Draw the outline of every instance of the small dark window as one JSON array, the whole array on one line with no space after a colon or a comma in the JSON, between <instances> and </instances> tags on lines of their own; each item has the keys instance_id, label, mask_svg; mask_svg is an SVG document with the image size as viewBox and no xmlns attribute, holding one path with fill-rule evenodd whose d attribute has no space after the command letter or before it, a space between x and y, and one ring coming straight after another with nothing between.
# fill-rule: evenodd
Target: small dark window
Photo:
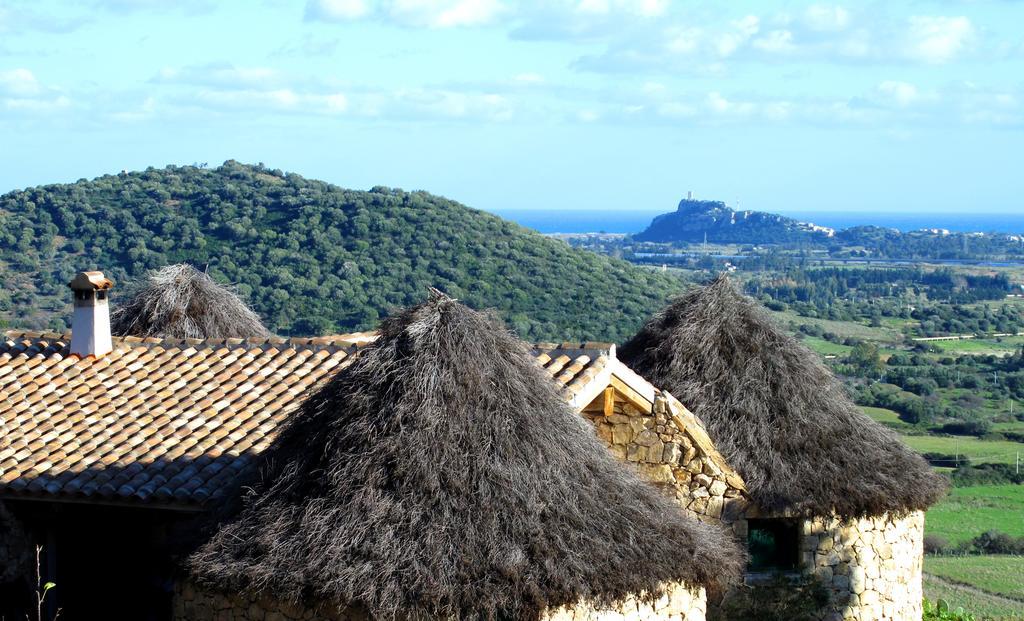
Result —
<instances>
[{"instance_id":1,"label":"small dark window","mask_svg":"<svg viewBox=\"0 0 1024 621\"><path fill-rule=\"evenodd\" d=\"M748 523L748 541L749 563L748 570L752 572L789 571L798 569L799 551L799 521L783 519L750 519Z\"/></svg>"},{"instance_id":2,"label":"small dark window","mask_svg":"<svg viewBox=\"0 0 1024 621\"><path fill-rule=\"evenodd\" d=\"M98 300L102 300L106 299L108 293L104 290L100 290L96 292L96 296Z\"/></svg>"}]
</instances>

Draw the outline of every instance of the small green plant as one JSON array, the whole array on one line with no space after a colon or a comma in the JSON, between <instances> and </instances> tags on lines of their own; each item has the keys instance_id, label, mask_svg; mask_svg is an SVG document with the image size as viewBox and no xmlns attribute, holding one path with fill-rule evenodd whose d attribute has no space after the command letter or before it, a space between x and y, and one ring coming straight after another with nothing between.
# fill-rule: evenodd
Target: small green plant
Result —
<instances>
[{"instance_id":1,"label":"small green plant","mask_svg":"<svg viewBox=\"0 0 1024 621\"><path fill-rule=\"evenodd\" d=\"M926 598L923 602L923 612L922 621L976 621L975 616L967 612L961 607L951 610L947 601L943 599L939 599L933 604Z\"/></svg>"},{"instance_id":2,"label":"small green plant","mask_svg":"<svg viewBox=\"0 0 1024 621\"><path fill-rule=\"evenodd\" d=\"M43 582L41 574L41 554L44 547L36 545L36 583L35 596L37 601L36 616L35 621L44 621L43 610L45 601L48 594L52 589L56 587L56 583L51 581ZM58 608L51 621L57 621L61 613L61 609Z\"/></svg>"}]
</instances>

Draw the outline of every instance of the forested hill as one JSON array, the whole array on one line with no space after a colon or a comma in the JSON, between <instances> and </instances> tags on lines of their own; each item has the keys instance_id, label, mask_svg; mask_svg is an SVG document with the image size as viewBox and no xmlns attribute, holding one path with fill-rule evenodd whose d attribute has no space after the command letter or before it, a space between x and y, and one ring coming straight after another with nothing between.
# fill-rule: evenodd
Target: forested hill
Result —
<instances>
[{"instance_id":1,"label":"forested hill","mask_svg":"<svg viewBox=\"0 0 1024 621\"><path fill-rule=\"evenodd\" d=\"M596 339L622 341L680 285L674 278L570 247L495 216L431 194L380 188L358 192L275 170L230 161L215 169L175 166L12 192L0 197L0 324L34 328L63 328L70 319L70 296L66 284L78 269L101 269L118 282L112 304L125 283L142 277L148 269L183 261L206 267L217 280L233 283L273 331L283 334L313 334L368 329L393 308L421 301L433 285L477 308L495 307L523 338L538 340Z\"/></svg>"}]
</instances>

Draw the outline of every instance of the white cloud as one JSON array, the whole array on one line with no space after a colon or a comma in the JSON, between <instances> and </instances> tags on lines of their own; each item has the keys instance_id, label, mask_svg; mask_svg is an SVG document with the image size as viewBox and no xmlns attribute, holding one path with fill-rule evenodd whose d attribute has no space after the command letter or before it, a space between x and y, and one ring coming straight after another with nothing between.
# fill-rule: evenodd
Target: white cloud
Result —
<instances>
[{"instance_id":1,"label":"white cloud","mask_svg":"<svg viewBox=\"0 0 1024 621\"><path fill-rule=\"evenodd\" d=\"M52 113L71 107L73 101L58 89L42 85L37 79L33 72L24 68L16 68L8 70L0 70L0 107L10 112L33 113Z\"/></svg>"},{"instance_id":2,"label":"white cloud","mask_svg":"<svg viewBox=\"0 0 1024 621\"><path fill-rule=\"evenodd\" d=\"M951 60L969 47L975 37L975 29L968 17L948 17L914 16L909 18L908 27L907 53L912 58L931 63L942 63Z\"/></svg>"},{"instance_id":3,"label":"white cloud","mask_svg":"<svg viewBox=\"0 0 1024 621\"><path fill-rule=\"evenodd\" d=\"M606 15L617 12L630 14L648 18L662 16L670 6L669 0L579 0L575 7L576 12L586 14Z\"/></svg>"},{"instance_id":4,"label":"white cloud","mask_svg":"<svg viewBox=\"0 0 1024 621\"><path fill-rule=\"evenodd\" d=\"M214 108L259 110L275 112L288 112L304 114L337 115L346 112L348 108L348 98L342 93L318 93L298 92L289 88L266 90L245 89L239 90L216 90L210 89L202 90L195 94L196 100Z\"/></svg>"},{"instance_id":5,"label":"white cloud","mask_svg":"<svg viewBox=\"0 0 1024 621\"><path fill-rule=\"evenodd\" d=\"M372 17L411 27L444 28L476 26L491 24L508 8L499 0L380 0L375 2L371 0L308 0L306 7L306 18L311 20L334 21L347 21Z\"/></svg>"},{"instance_id":6,"label":"white cloud","mask_svg":"<svg viewBox=\"0 0 1024 621\"><path fill-rule=\"evenodd\" d=\"M68 97L61 95L51 98L10 98L2 100L4 106L7 110L34 113L50 113L70 107L72 102Z\"/></svg>"},{"instance_id":7,"label":"white cloud","mask_svg":"<svg viewBox=\"0 0 1024 621\"><path fill-rule=\"evenodd\" d=\"M319 19L329 21L334 21L358 19L370 14L371 8L367 0L314 0L307 3L306 12L307 19Z\"/></svg>"},{"instance_id":8,"label":"white cloud","mask_svg":"<svg viewBox=\"0 0 1024 621\"><path fill-rule=\"evenodd\" d=\"M901 81L883 81L878 85L877 90L884 98L893 102L900 107L908 107L920 101L925 98L915 85Z\"/></svg>"},{"instance_id":9,"label":"white cloud","mask_svg":"<svg viewBox=\"0 0 1024 621\"><path fill-rule=\"evenodd\" d=\"M272 68L264 67L236 67L230 64L222 63L209 63L211 64L180 67L166 67L161 69L154 80L158 82L203 85L225 87L256 87L267 88L284 83L286 78Z\"/></svg>"},{"instance_id":10,"label":"white cloud","mask_svg":"<svg viewBox=\"0 0 1024 621\"><path fill-rule=\"evenodd\" d=\"M850 22L850 14L843 6L813 5L806 9L803 18L804 22L809 29L818 32L839 32L847 28Z\"/></svg>"},{"instance_id":11,"label":"white cloud","mask_svg":"<svg viewBox=\"0 0 1024 621\"><path fill-rule=\"evenodd\" d=\"M788 30L773 30L760 37L753 41L752 46L763 51L775 54L794 52L797 48L794 44L794 40L793 33Z\"/></svg>"},{"instance_id":12,"label":"white cloud","mask_svg":"<svg viewBox=\"0 0 1024 621\"><path fill-rule=\"evenodd\" d=\"M41 88L33 73L29 70L24 68L17 68L6 71L0 71L0 93L16 96L32 96L41 93Z\"/></svg>"},{"instance_id":13,"label":"white cloud","mask_svg":"<svg viewBox=\"0 0 1024 621\"><path fill-rule=\"evenodd\" d=\"M543 84L545 81L544 77L540 74L527 72L519 74L513 77L513 82L517 84L526 85L536 85Z\"/></svg>"}]
</instances>

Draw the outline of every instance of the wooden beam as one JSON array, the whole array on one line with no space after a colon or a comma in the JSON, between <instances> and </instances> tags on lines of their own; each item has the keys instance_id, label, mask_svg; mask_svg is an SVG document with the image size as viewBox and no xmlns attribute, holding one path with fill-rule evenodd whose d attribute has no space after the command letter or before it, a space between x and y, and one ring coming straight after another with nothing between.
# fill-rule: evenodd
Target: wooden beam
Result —
<instances>
[{"instance_id":1,"label":"wooden beam","mask_svg":"<svg viewBox=\"0 0 1024 621\"><path fill-rule=\"evenodd\" d=\"M615 389L610 386L605 388L603 395L603 412L605 417L609 417L614 414Z\"/></svg>"},{"instance_id":2,"label":"wooden beam","mask_svg":"<svg viewBox=\"0 0 1024 621\"><path fill-rule=\"evenodd\" d=\"M613 375L610 379L611 386L627 401L631 403L645 413L651 413L653 409L653 403L645 398L639 393L617 377Z\"/></svg>"}]
</instances>

